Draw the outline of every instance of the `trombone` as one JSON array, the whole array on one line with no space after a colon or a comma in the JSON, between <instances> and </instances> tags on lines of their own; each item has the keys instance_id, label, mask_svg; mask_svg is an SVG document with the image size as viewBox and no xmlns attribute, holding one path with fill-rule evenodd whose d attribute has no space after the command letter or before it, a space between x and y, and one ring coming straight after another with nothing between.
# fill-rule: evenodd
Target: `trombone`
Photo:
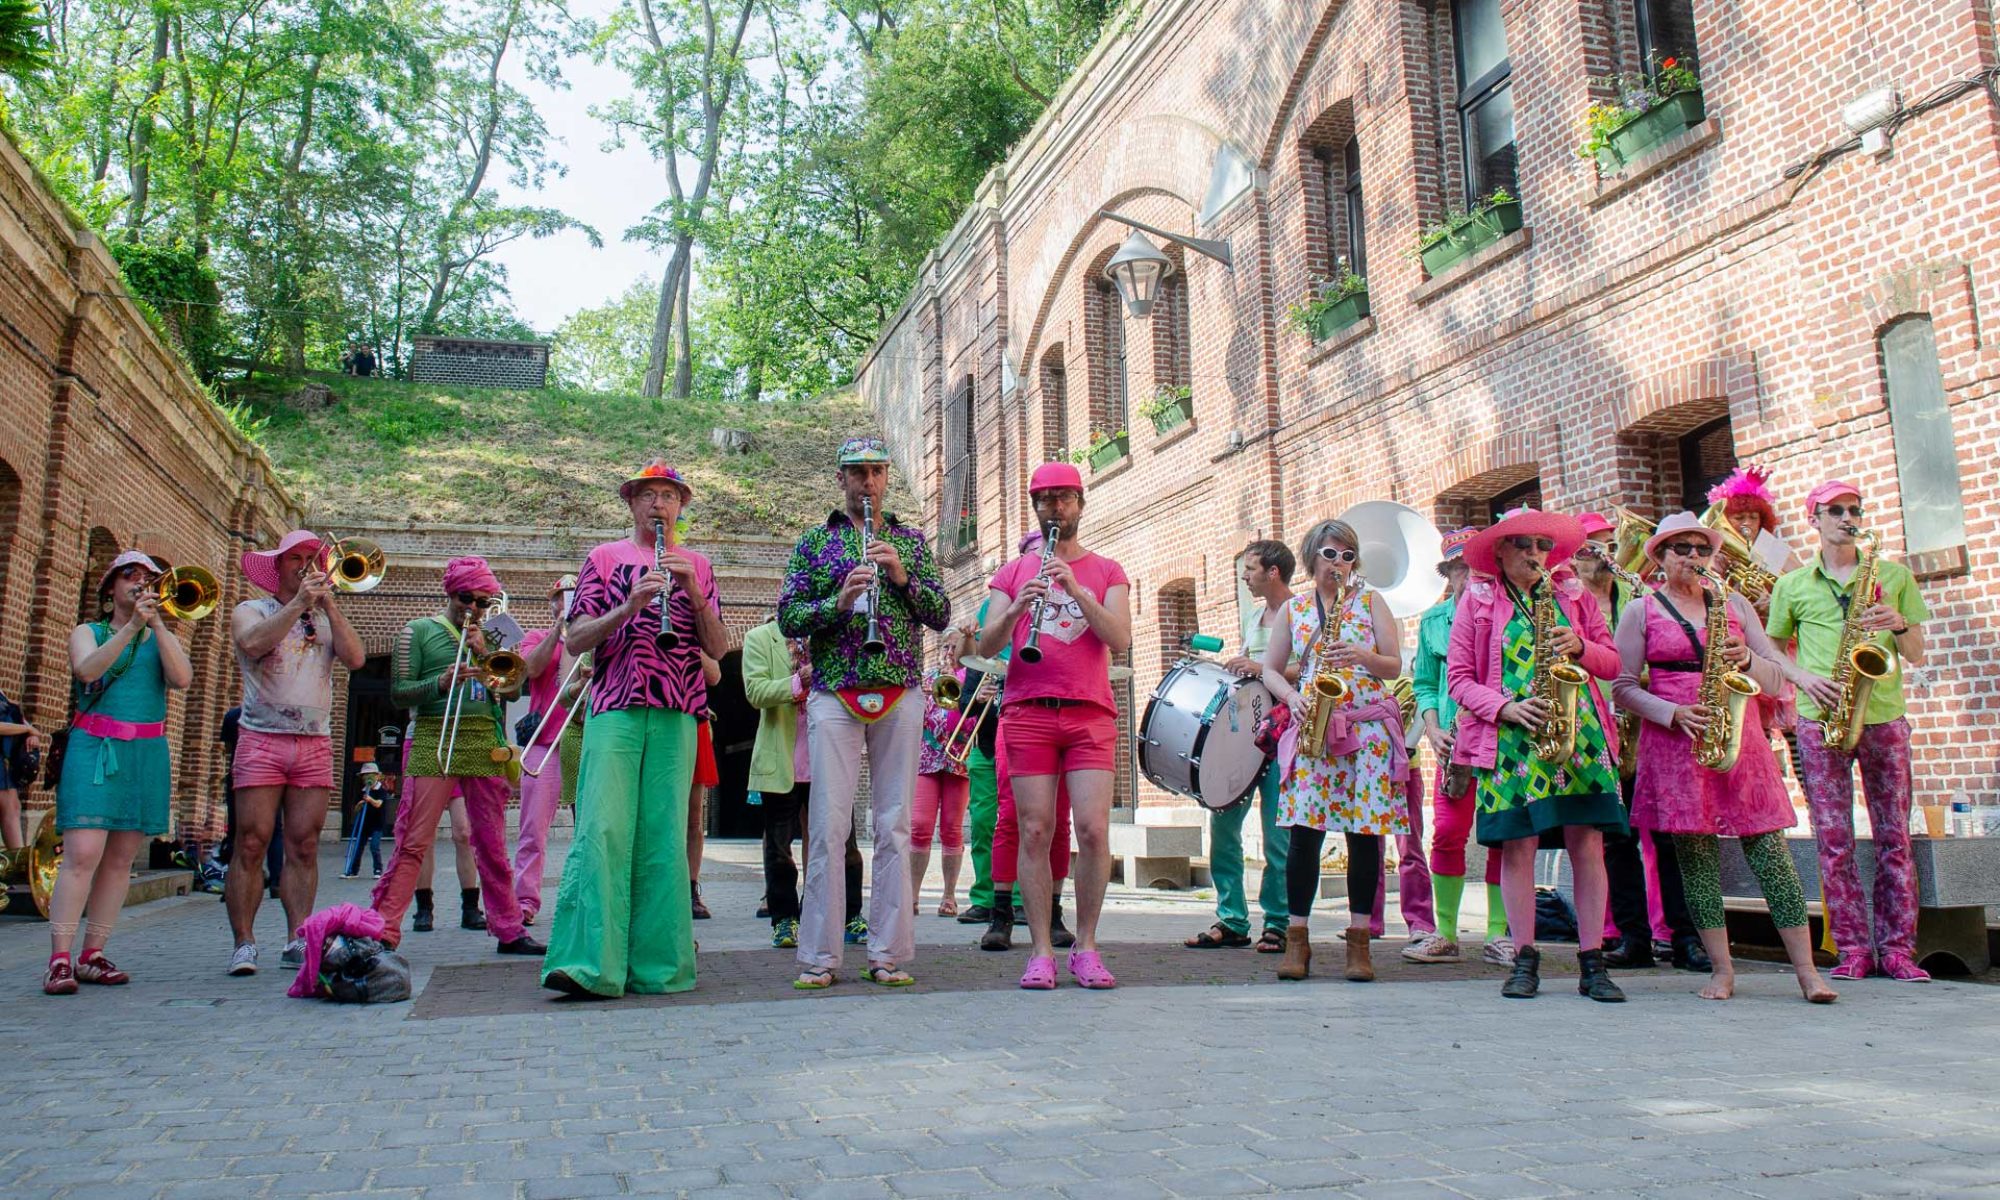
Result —
<instances>
[{"instance_id":1,"label":"trombone","mask_svg":"<svg viewBox=\"0 0 2000 1200\"><path fill-rule=\"evenodd\" d=\"M548 764L550 757L555 754L570 722L575 716L588 684L588 676L576 680L578 670L591 670L592 652L586 651L578 655L559 685L548 709L542 713L541 720L536 723L536 734L528 739L530 746L539 738L541 727L556 707L567 703L564 721L558 726L554 736L549 742L540 765L529 767L524 752L522 771L530 777L538 777ZM571 695L572 679L576 679L575 695Z\"/></svg>"},{"instance_id":2,"label":"trombone","mask_svg":"<svg viewBox=\"0 0 2000 1200\"><path fill-rule=\"evenodd\" d=\"M956 699L959 716L947 734L942 748L947 760L963 765L967 763L972 749L977 746L981 729L996 707L1008 666L1008 661L968 655L959 660L968 672L968 682L962 686ZM943 678L939 683L939 703L944 703Z\"/></svg>"},{"instance_id":3,"label":"trombone","mask_svg":"<svg viewBox=\"0 0 2000 1200\"><path fill-rule=\"evenodd\" d=\"M171 619L197 621L211 614L221 602L221 588L215 576L205 568L190 565L175 568L159 575L153 583L161 611Z\"/></svg>"},{"instance_id":4,"label":"trombone","mask_svg":"<svg viewBox=\"0 0 2000 1200\"><path fill-rule=\"evenodd\" d=\"M498 695L517 691L525 675L525 660L518 652L499 647L482 656L468 645L469 632L487 617L503 615L507 610L508 598L504 591L482 615L479 609L469 610L461 628L452 670L468 664L477 667L480 672L477 682L491 694ZM448 769L453 754L468 692L455 680L448 701L441 733L441 767ZM496 748L496 762L511 756L511 750L502 745Z\"/></svg>"},{"instance_id":5,"label":"trombone","mask_svg":"<svg viewBox=\"0 0 2000 1200\"><path fill-rule=\"evenodd\" d=\"M381 546L373 540L356 537L337 539L329 535L322 538L321 568L339 591L350 593L366 592L378 586L386 575L386 556Z\"/></svg>"}]
</instances>

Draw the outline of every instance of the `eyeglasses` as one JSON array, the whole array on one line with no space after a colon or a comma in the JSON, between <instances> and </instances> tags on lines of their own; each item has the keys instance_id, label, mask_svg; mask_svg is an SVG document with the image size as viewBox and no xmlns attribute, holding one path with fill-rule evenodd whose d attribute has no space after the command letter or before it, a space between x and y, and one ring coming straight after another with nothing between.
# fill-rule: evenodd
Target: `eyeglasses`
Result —
<instances>
[{"instance_id":1,"label":"eyeglasses","mask_svg":"<svg viewBox=\"0 0 2000 1200\"><path fill-rule=\"evenodd\" d=\"M1330 546L1323 546L1318 549L1318 556L1325 561L1341 563L1352 563L1359 557L1355 550Z\"/></svg>"},{"instance_id":2,"label":"eyeglasses","mask_svg":"<svg viewBox=\"0 0 2000 1200\"><path fill-rule=\"evenodd\" d=\"M1521 551L1538 550L1544 553L1552 552L1556 544L1554 538L1544 537L1533 537L1525 535L1511 535L1503 540L1515 549Z\"/></svg>"},{"instance_id":3,"label":"eyeglasses","mask_svg":"<svg viewBox=\"0 0 2000 1200\"><path fill-rule=\"evenodd\" d=\"M1712 557L1715 552L1714 547L1705 541L1700 542L1684 542L1669 544L1665 549L1681 557L1693 556L1706 558Z\"/></svg>"},{"instance_id":4,"label":"eyeglasses","mask_svg":"<svg viewBox=\"0 0 2000 1200\"><path fill-rule=\"evenodd\" d=\"M1852 505L1826 504L1821 506L1821 512L1837 519L1848 517L1859 519L1864 515L1862 504L1857 503Z\"/></svg>"},{"instance_id":5,"label":"eyeglasses","mask_svg":"<svg viewBox=\"0 0 2000 1200\"><path fill-rule=\"evenodd\" d=\"M1081 493L1073 489L1050 489L1038 493L1033 497L1035 505L1056 505L1081 503L1082 497Z\"/></svg>"},{"instance_id":6,"label":"eyeglasses","mask_svg":"<svg viewBox=\"0 0 2000 1200\"><path fill-rule=\"evenodd\" d=\"M491 608L496 601L494 597L476 597L473 593L462 591L454 594L456 601L462 605L478 608L482 611Z\"/></svg>"}]
</instances>

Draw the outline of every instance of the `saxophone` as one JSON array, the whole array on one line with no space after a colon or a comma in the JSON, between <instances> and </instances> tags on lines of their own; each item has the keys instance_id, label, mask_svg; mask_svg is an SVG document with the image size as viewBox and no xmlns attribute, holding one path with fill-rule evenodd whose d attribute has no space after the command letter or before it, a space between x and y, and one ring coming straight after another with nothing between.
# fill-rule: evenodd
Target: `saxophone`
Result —
<instances>
[{"instance_id":1,"label":"saxophone","mask_svg":"<svg viewBox=\"0 0 2000 1200\"><path fill-rule=\"evenodd\" d=\"M1533 736L1531 749L1537 758L1553 764L1565 764L1574 756L1577 731L1579 693L1589 676L1578 664L1554 650L1553 635L1558 625L1558 613L1551 574L1543 571L1530 613L1534 665L1530 685L1530 698L1544 700L1550 708L1550 716Z\"/></svg>"},{"instance_id":2,"label":"saxophone","mask_svg":"<svg viewBox=\"0 0 2000 1200\"><path fill-rule=\"evenodd\" d=\"M1822 716L1822 741L1828 748L1850 753L1857 744L1864 725L1866 708L1875 683L1891 674L1889 654L1861 627L1862 616L1874 602L1876 590L1876 557L1879 547L1879 535L1848 524L1842 527L1861 545L1856 569L1850 582L1849 599L1836 654L1832 681L1841 693L1837 704Z\"/></svg>"},{"instance_id":3,"label":"saxophone","mask_svg":"<svg viewBox=\"0 0 2000 1200\"><path fill-rule=\"evenodd\" d=\"M1723 578L1706 569L1696 568L1711 594L1707 610L1707 643L1703 657L1697 704L1705 708L1711 720L1694 741L1693 755L1697 764L1712 771L1727 772L1735 765L1741 748L1745 712L1748 701L1761 694L1762 688L1745 673L1734 670L1727 661L1724 648L1728 635L1727 607L1728 587Z\"/></svg>"},{"instance_id":4,"label":"saxophone","mask_svg":"<svg viewBox=\"0 0 2000 1200\"><path fill-rule=\"evenodd\" d=\"M1330 660L1330 649L1339 642L1335 635L1339 618L1352 594L1350 589L1341 588L1336 591L1336 602L1328 606L1320 628L1313 666L1311 689L1307 694L1308 708L1302 723L1304 727L1301 751L1314 757L1323 757L1327 727L1333 709L1345 702L1352 692L1352 687Z\"/></svg>"}]
</instances>

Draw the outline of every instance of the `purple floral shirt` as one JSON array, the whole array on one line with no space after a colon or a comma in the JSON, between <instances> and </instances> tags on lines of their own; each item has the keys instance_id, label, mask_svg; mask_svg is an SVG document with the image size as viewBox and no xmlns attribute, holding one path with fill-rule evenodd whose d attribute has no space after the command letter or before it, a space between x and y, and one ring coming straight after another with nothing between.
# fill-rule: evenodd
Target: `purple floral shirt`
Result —
<instances>
[{"instance_id":1,"label":"purple floral shirt","mask_svg":"<svg viewBox=\"0 0 2000 1200\"><path fill-rule=\"evenodd\" d=\"M883 514L877 526L878 536L896 548L907 572L908 583L900 589L883 580L880 624L886 650L869 656L862 653L868 615L862 611L840 612L838 601L841 583L849 572L863 562L860 531L844 511L836 510L802 537L792 553L781 592L778 623L785 637L807 637L816 690L916 685L921 678L921 625L941 632L950 620L950 602L921 530L899 523L892 514Z\"/></svg>"}]
</instances>

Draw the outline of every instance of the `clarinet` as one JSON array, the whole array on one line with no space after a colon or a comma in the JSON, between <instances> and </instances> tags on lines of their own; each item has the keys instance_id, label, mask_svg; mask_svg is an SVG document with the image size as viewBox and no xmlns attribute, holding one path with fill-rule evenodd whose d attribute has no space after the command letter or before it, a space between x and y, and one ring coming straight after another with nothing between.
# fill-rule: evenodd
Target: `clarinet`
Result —
<instances>
[{"instance_id":1,"label":"clarinet","mask_svg":"<svg viewBox=\"0 0 2000 1200\"><path fill-rule=\"evenodd\" d=\"M1045 592L1034 601L1029 616L1030 630L1021 647L1016 652L1021 661L1031 664L1038 663L1044 657L1038 645L1041 625L1047 602L1047 593ZM1059 530L1057 524L1051 523L1046 528L1036 579L1046 580L1048 565L1054 553Z\"/></svg>"},{"instance_id":2,"label":"clarinet","mask_svg":"<svg viewBox=\"0 0 2000 1200\"><path fill-rule=\"evenodd\" d=\"M669 599L674 590L672 575L666 571L664 563L665 536L663 522L657 519L653 523L655 535L655 570L666 576L669 584L655 597L660 620L660 627L654 638L655 647L662 653L671 652L679 646L680 638L677 632L672 628L669 607Z\"/></svg>"},{"instance_id":3,"label":"clarinet","mask_svg":"<svg viewBox=\"0 0 2000 1200\"><path fill-rule=\"evenodd\" d=\"M872 567L873 579L867 596L868 606L866 630L862 649L863 653L876 654L884 652L886 648L880 625L880 567ZM867 547L875 540L875 528L870 498L863 496L862 558L865 563Z\"/></svg>"}]
</instances>

